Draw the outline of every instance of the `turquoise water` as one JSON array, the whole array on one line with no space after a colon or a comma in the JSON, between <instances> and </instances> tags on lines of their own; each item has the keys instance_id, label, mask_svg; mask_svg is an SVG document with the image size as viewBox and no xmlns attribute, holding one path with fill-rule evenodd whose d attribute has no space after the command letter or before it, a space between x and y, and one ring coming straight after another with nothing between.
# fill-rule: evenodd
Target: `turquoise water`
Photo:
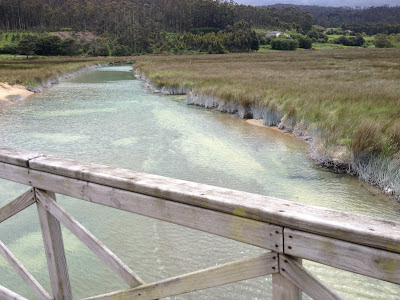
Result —
<instances>
[{"instance_id":1,"label":"turquoise water","mask_svg":"<svg viewBox=\"0 0 400 300\"><path fill-rule=\"evenodd\" d=\"M116 66L95 70L54 86L22 103L0 111L0 141L1 145L171 177L262 194L299 202L400 221L400 205L372 188L368 188L356 179L348 176L335 174L317 166L307 158L307 146L297 139L273 130L251 125L233 116L186 105L182 97L152 95L143 87L143 83L135 79L130 66ZM147 282L151 282L261 253L261 249L171 224L65 197L58 196L59 203L104 243ZM119 279L67 230L62 229L74 298L80 298L127 288L125 284ZM32 206L18 215L0 224L0 238L33 274L46 289L50 291L48 276L36 208ZM347 299L399 299L400 288L394 285L337 270L309 262L303 262L306 267ZM261 278L170 298L177 299L269 299L271 295L270 277ZM0 259L0 284L30 299L35 297L4 260ZM28 188L1 180L0 185L0 204L5 204Z\"/></svg>"}]
</instances>

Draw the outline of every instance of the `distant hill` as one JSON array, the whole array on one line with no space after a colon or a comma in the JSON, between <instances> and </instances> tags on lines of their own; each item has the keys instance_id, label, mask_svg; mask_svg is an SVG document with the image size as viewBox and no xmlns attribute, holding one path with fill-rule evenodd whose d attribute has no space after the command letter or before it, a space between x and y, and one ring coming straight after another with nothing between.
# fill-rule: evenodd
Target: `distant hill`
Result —
<instances>
[{"instance_id":1,"label":"distant hill","mask_svg":"<svg viewBox=\"0 0 400 300\"><path fill-rule=\"evenodd\" d=\"M315 24L325 27L340 27L345 24L371 24L375 23L396 24L400 24L400 6L393 7L383 6L356 9L347 7L327 7L311 5L294 6L302 11L309 11L313 16ZM278 4L265 7L270 8L274 8L281 9L293 6L288 4Z\"/></svg>"},{"instance_id":2,"label":"distant hill","mask_svg":"<svg viewBox=\"0 0 400 300\"><path fill-rule=\"evenodd\" d=\"M280 3L284 4L305 5L332 6L330 7L344 7L342 6L351 7L362 7L381 6L386 5L391 6L395 6L399 5L399 0L238 0L234 2L236 2L239 4L251 5L256 6L263 6L274 5Z\"/></svg>"}]
</instances>

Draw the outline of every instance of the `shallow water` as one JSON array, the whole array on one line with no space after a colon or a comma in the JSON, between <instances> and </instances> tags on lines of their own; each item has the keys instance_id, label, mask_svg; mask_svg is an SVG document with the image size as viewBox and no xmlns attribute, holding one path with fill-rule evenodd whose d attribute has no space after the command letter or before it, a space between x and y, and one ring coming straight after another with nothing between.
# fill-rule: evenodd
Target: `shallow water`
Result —
<instances>
[{"instance_id":1,"label":"shallow water","mask_svg":"<svg viewBox=\"0 0 400 300\"><path fill-rule=\"evenodd\" d=\"M273 130L251 125L233 116L186 105L181 97L169 97L150 94L134 76L129 66L114 66L95 70L54 86L22 103L0 111L0 144L6 146L182 179L272 196L299 202L400 221L400 206L373 188L369 188L354 178L333 173L317 166L307 158L305 144L292 137ZM261 249L171 224L65 197L57 196L61 205L85 226L148 283L157 280L262 253ZM49 292L50 287L36 208L32 206L18 215L0 224L0 238ZM67 230L62 229L74 298L80 298L127 288L122 282ZM310 262L303 262L306 267L347 299L399 299L400 290L398 286L341 271ZM271 278L269 276L170 298L177 299L271 299ZM30 299L36 299L27 287L1 257L0 259L0 284ZM28 187L4 181L0 181L0 206L24 192Z\"/></svg>"}]
</instances>

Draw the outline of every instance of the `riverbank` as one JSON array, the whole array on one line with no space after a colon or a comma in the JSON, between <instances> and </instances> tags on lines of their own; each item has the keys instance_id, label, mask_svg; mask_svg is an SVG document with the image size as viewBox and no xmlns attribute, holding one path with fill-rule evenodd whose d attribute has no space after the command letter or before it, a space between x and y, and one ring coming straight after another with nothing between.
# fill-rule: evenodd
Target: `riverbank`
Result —
<instances>
[{"instance_id":1,"label":"riverbank","mask_svg":"<svg viewBox=\"0 0 400 300\"><path fill-rule=\"evenodd\" d=\"M14 103L22 101L27 97L33 94L34 92L27 90L25 86L19 85L10 85L6 83L0 83L0 107L10 105Z\"/></svg>"},{"instance_id":2,"label":"riverbank","mask_svg":"<svg viewBox=\"0 0 400 300\"><path fill-rule=\"evenodd\" d=\"M36 58L27 60L25 59L10 59L0 60L0 107L14 104L23 100L34 93L43 91L46 88L61 81L102 66L106 66L110 64L125 63L132 63L125 61L121 61L121 58L112 58L107 57L103 58Z\"/></svg>"},{"instance_id":3,"label":"riverbank","mask_svg":"<svg viewBox=\"0 0 400 300\"><path fill-rule=\"evenodd\" d=\"M378 187L386 193L397 198L400 194L400 126L399 113L400 51L396 49L385 50L375 49L356 50L292 53L242 54L217 56L141 57L136 59L135 66L143 80L147 80L147 86L155 92L167 94L187 94L187 103L214 109L228 113L234 113L245 119L262 119L265 125L276 126L282 130L290 132L309 143L310 155L316 162L339 172L348 172L373 185Z\"/></svg>"},{"instance_id":4,"label":"riverbank","mask_svg":"<svg viewBox=\"0 0 400 300\"><path fill-rule=\"evenodd\" d=\"M32 85L26 86L15 84L17 85L11 85L7 83L0 83L0 107L14 104L23 101L28 97L35 93L40 92L54 84L56 84L63 80L73 77L80 74L94 69L100 67L109 65L107 64L98 64L90 66L84 67L75 71L64 74L59 75L48 79L43 82Z\"/></svg>"}]
</instances>

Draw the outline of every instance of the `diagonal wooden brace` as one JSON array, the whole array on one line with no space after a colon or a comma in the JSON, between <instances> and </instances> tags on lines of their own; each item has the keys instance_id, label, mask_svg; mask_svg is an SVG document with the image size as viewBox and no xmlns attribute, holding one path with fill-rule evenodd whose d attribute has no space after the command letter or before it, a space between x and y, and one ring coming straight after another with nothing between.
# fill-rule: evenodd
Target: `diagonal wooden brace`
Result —
<instances>
[{"instance_id":1,"label":"diagonal wooden brace","mask_svg":"<svg viewBox=\"0 0 400 300\"><path fill-rule=\"evenodd\" d=\"M52 298L22 264L11 252L0 240L0 253L11 266L21 277L26 283L40 299L47 300L51 300Z\"/></svg>"},{"instance_id":2,"label":"diagonal wooden brace","mask_svg":"<svg viewBox=\"0 0 400 300\"><path fill-rule=\"evenodd\" d=\"M131 287L135 287L144 284L144 281L127 266L110 250L82 225L71 216L50 197L48 193L44 191L36 189L36 196L38 204L44 208L68 229L91 250L122 279Z\"/></svg>"},{"instance_id":3,"label":"diagonal wooden brace","mask_svg":"<svg viewBox=\"0 0 400 300\"><path fill-rule=\"evenodd\" d=\"M291 257L283 254L279 254L279 264L280 274L308 295L315 300L343 300L343 298L338 294L326 285L316 277L310 272L304 268L301 264Z\"/></svg>"},{"instance_id":4,"label":"diagonal wooden brace","mask_svg":"<svg viewBox=\"0 0 400 300\"><path fill-rule=\"evenodd\" d=\"M10 202L4 206L0 208L0 223L15 215L26 208L35 203L35 201L33 189L31 189L26 192L14 200Z\"/></svg>"},{"instance_id":5,"label":"diagonal wooden brace","mask_svg":"<svg viewBox=\"0 0 400 300\"><path fill-rule=\"evenodd\" d=\"M182 275L157 282L140 286L136 288L111 293L88 298L85 300L116 299L122 300L135 299L156 299L186 293L239 281L271 274L278 272L278 262L276 253L272 252L249 258L198 271Z\"/></svg>"}]
</instances>

